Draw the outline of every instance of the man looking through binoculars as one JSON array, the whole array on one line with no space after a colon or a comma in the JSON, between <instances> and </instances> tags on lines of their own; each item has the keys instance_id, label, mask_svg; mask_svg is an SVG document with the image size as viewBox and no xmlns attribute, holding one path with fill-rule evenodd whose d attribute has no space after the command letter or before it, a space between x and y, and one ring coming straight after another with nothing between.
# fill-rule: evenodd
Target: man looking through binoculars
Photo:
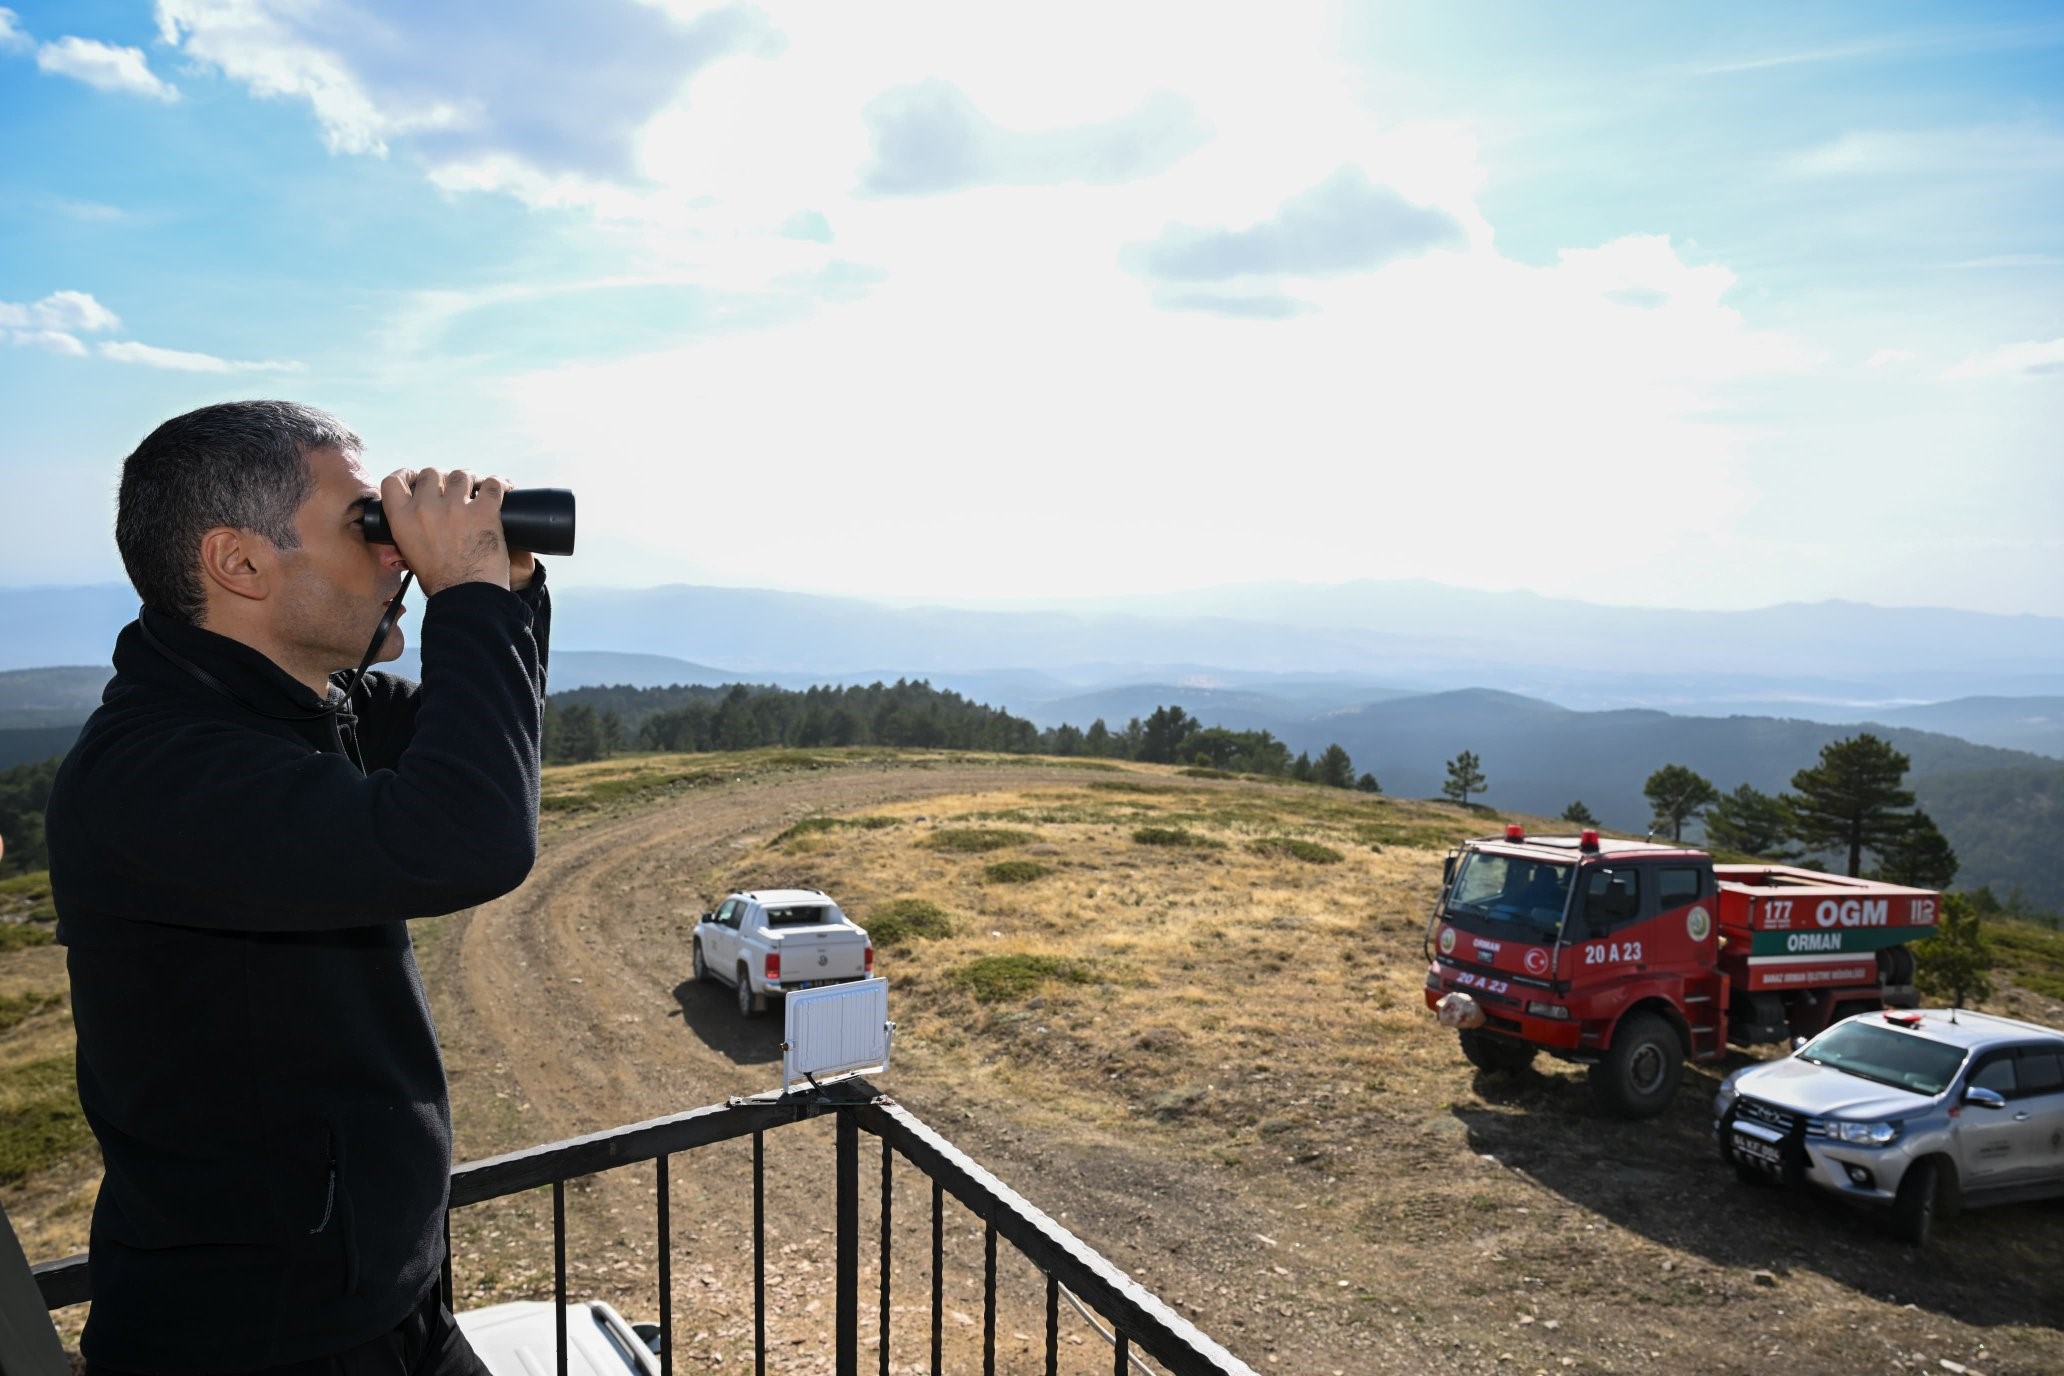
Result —
<instances>
[{"instance_id":1,"label":"man looking through binoculars","mask_svg":"<svg viewBox=\"0 0 2064 1376\"><path fill-rule=\"evenodd\" d=\"M442 1064L405 922L486 902L520 885L534 861L549 609L542 566L505 546L500 506L510 484L463 470L401 470L372 487L356 436L323 411L263 400L211 406L165 422L123 464L116 541L144 606L115 642L115 678L60 769L46 814L53 890L71 975L80 1098L107 1165L90 1232L92 1307L81 1345L92 1372L484 1372L439 1298L452 1127ZM423 586L423 686L361 666L402 652L392 620L405 570ZM362 519L377 497L394 545L369 543Z\"/></svg>"}]
</instances>

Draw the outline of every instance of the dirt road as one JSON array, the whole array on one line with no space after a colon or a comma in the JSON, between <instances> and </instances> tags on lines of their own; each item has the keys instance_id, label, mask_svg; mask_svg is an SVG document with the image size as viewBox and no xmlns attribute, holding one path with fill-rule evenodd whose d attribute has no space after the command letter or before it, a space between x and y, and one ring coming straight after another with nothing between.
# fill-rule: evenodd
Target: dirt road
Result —
<instances>
[{"instance_id":1,"label":"dirt road","mask_svg":"<svg viewBox=\"0 0 2064 1376\"><path fill-rule=\"evenodd\" d=\"M449 929L419 943L453 1088L461 1161L771 1089L779 1079L779 1012L748 1023L737 1014L729 987L690 980L688 933L697 915L731 885L810 884L810 872L768 872L764 843L803 816L844 814L924 798L1079 781L1080 771L1009 766L865 766L747 777L658 806L570 818L551 828L537 868L518 894L450 920ZM1128 1268L1204 1250L1244 1259L1255 1250L1253 1218L1220 1202L1219 1183L1194 1166L1144 1157L1087 1129L1056 1133L1033 1103L963 1091L941 1102L899 1062L881 1086L1034 1201ZM749 1156L742 1146L675 1163L677 1301L687 1362L749 1354ZM777 1270L769 1291L776 1370L827 1371L830 1327L830 1136L808 1124L769 1137L769 1213ZM657 1310L648 1242L652 1174L644 1167L593 1180L575 1194L571 1255L602 1259L578 1263L573 1287L645 1318ZM549 1275L542 1213L510 1204L467 1212L457 1233L458 1287L474 1304L536 1289ZM901 1175L895 1279L898 1360L921 1358L929 1319L929 1186L907 1167ZM982 1268L979 1225L958 1210L948 1223L948 1350L978 1351ZM1012 1370L1043 1343L1041 1296L1029 1265L1004 1257L1000 1352ZM1230 1344L1248 1319L1230 1320L1214 1297L1234 1288L1199 1276L1186 1285L1172 1275L1142 1277L1172 1304L1189 1298L1193 1318L1220 1311L1212 1335ZM1065 1325L1063 1370L1108 1371L1110 1351L1072 1314ZM876 1275L869 1266L864 1337L872 1342ZM870 1197L866 1236L877 1226Z\"/></svg>"}]
</instances>

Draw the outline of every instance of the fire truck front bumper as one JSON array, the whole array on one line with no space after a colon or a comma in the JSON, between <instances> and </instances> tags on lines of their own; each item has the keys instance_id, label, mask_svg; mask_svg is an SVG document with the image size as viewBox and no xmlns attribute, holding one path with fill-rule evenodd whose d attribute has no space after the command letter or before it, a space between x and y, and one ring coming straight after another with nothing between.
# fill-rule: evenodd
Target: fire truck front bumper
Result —
<instances>
[{"instance_id":1,"label":"fire truck front bumper","mask_svg":"<svg viewBox=\"0 0 2064 1376\"><path fill-rule=\"evenodd\" d=\"M1537 990L1493 977L1433 962L1429 966L1425 982L1425 1001L1447 1027L1477 1027L1506 1035L1552 1050L1579 1050L1582 1027L1568 1012L1562 1005L1527 997Z\"/></svg>"}]
</instances>

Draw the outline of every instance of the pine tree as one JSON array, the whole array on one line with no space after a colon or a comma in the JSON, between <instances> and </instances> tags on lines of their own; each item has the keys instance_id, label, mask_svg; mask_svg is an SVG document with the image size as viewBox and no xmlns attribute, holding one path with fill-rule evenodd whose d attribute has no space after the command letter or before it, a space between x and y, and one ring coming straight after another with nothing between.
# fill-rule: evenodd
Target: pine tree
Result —
<instances>
[{"instance_id":1,"label":"pine tree","mask_svg":"<svg viewBox=\"0 0 2064 1376\"><path fill-rule=\"evenodd\" d=\"M1291 766L1290 774L1293 779L1300 782L1311 782L1314 777L1314 766L1308 752L1301 752Z\"/></svg>"},{"instance_id":2,"label":"pine tree","mask_svg":"<svg viewBox=\"0 0 2064 1376\"><path fill-rule=\"evenodd\" d=\"M1890 882L1943 891L1952 882L1960 865L1955 852L1927 813L1917 810L1910 816L1906 827L1900 836L1880 850L1881 865L1880 877Z\"/></svg>"},{"instance_id":3,"label":"pine tree","mask_svg":"<svg viewBox=\"0 0 2064 1376\"><path fill-rule=\"evenodd\" d=\"M1657 826L1668 828L1673 842L1681 842L1684 823L1698 816L1705 807L1717 799L1718 795L1711 782L1685 766L1671 763L1654 772L1644 784L1644 794L1652 805Z\"/></svg>"},{"instance_id":4,"label":"pine tree","mask_svg":"<svg viewBox=\"0 0 2064 1376\"><path fill-rule=\"evenodd\" d=\"M1800 839L1813 848L1847 848L1847 875L1859 876L1864 849L1881 850L1901 837L1909 824L1914 795L1901 787L1910 763L1909 758L1868 732L1823 746L1818 766L1798 771L1791 780L1795 794L1790 801Z\"/></svg>"},{"instance_id":5,"label":"pine tree","mask_svg":"<svg viewBox=\"0 0 2064 1376\"><path fill-rule=\"evenodd\" d=\"M1579 827L1596 827L1598 823L1596 818L1581 800L1575 800L1561 813L1561 819Z\"/></svg>"},{"instance_id":6,"label":"pine tree","mask_svg":"<svg viewBox=\"0 0 2064 1376\"><path fill-rule=\"evenodd\" d=\"M1200 728L1200 723L1176 705L1158 707L1147 719L1142 730L1137 758L1147 762L1169 764L1181 760L1184 743Z\"/></svg>"},{"instance_id":7,"label":"pine tree","mask_svg":"<svg viewBox=\"0 0 2064 1376\"><path fill-rule=\"evenodd\" d=\"M1744 782L1730 793L1720 797L1708 807L1703 818L1707 845L1777 863L1794 863L1804 857L1790 843L1797 824L1785 799L1764 794Z\"/></svg>"},{"instance_id":8,"label":"pine tree","mask_svg":"<svg viewBox=\"0 0 2064 1376\"><path fill-rule=\"evenodd\" d=\"M1936 933L1913 944L1917 967L1916 980L1922 991L1934 997L1952 997L1955 1008L1964 1008L1967 999L1984 999L1994 992L1989 974L1992 959L1976 907L1962 894L1947 894L1943 899Z\"/></svg>"},{"instance_id":9,"label":"pine tree","mask_svg":"<svg viewBox=\"0 0 2064 1376\"><path fill-rule=\"evenodd\" d=\"M1334 743L1328 746L1317 761L1315 773L1318 781L1329 786L1341 788L1350 788L1354 786L1355 777L1350 756L1340 744Z\"/></svg>"},{"instance_id":10,"label":"pine tree","mask_svg":"<svg viewBox=\"0 0 2064 1376\"><path fill-rule=\"evenodd\" d=\"M1359 777L1355 785L1358 791L1371 794L1380 794L1382 790L1379 782L1372 773L1364 772Z\"/></svg>"},{"instance_id":11,"label":"pine tree","mask_svg":"<svg viewBox=\"0 0 2064 1376\"><path fill-rule=\"evenodd\" d=\"M1446 763L1447 778L1442 787L1443 795L1466 807L1471 793L1487 792L1487 782L1480 770L1480 759L1472 752L1464 751Z\"/></svg>"}]
</instances>

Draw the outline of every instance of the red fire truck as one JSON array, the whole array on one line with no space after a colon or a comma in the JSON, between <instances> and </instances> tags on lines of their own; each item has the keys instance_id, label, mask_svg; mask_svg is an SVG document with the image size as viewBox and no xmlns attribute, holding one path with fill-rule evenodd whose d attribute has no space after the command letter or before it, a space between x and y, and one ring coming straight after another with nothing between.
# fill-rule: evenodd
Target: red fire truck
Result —
<instances>
[{"instance_id":1,"label":"red fire truck","mask_svg":"<svg viewBox=\"0 0 2064 1376\"><path fill-rule=\"evenodd\" d=\"M1729 1044L1746 1045L1810 1036L1853 1012L1917 1004L1909 942L1934 932L1941 895L1925 890L1783 866L1715 864L1707 853L1679 845L1602 839L1593 830L1574 837L1529 837L1515 824L1502 836L1469 841L1449 855L1427 938L1426 1001L1458 1033L1463 1051L1480 1069L1518 1072L1540 1051L1590 1065L1593 1088L1607 1110L1629 1117L1652 1117L1670 1105L1682 1077L1684 1060L1720 1062Z\"/></svg>"}]
</instances>

